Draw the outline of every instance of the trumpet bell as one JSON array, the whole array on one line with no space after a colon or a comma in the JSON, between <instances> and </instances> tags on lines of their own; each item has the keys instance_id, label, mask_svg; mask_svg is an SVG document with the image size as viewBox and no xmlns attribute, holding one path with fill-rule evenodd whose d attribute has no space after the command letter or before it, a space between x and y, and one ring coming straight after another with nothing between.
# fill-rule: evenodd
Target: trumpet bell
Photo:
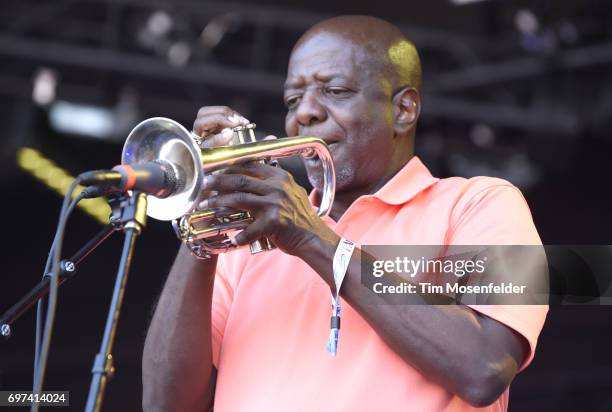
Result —
<instances>
[{"instance_id":1,"label":"trumpet bell","mask_svg":"<svg viewBox=\"0 0 612 412\"><path fill-rule=\"evenodd\" d=\"M185 175L185 185L180 191L166 198L159 198L152 196L148 196L148 203L147 214L157 220L168 221L177 219L190 212L197 203L204 174L202 167L201 152L191 133L178 123L170 119L159 117L148 119L140 123L131 131L124 144L121 160L123 164L133 165L153 161L165 160L182 168Z\"/></svg>"}]
</instances>

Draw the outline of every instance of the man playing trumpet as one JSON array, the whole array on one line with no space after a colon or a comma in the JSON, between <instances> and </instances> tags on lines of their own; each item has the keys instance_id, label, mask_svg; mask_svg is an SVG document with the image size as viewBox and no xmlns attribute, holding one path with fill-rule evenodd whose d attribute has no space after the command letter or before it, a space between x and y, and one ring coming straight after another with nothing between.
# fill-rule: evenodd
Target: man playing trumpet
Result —
<instances>
[{"instance_id":1,"label":"man playing trumpet","mask_svg":"<svg viewBox=\"0 0 612 412\"><path fill-rule=\"evenodd\" d=\"M304 161L313 190L309 196L285 170L258 163L232 167L222 174L206 177L203 190L219 192L202 203L201 208L222 207L249 211L256 220L233 239L239 246L267 236L278 249L253 256L245 249L204 260L196 260L185 247L181 247L165 285L146 339L143 361L144 409L185 411L208 410L286 411L291 410L373 411L378 410L463 411L486 406L489 411L507 410L509 383L531 361L547 306L368 305L361 292L360 267L362 256L359 244L541 244L522 194L506 181L490 178L434 178L413 152L415 132L420 109L421 68L416 48L395 26L373 17L344 16L320 22L302 36L291 53L284 93L287 136L320 136L328 145L336 165L337 183L334 205L328 218L319 218L316 212L322 180L318 159ZM228 107L203 107L199 112L193 128L211 146L227 144L232 135L227 130L242 123L242 116ZM342 300L342 339L336 358L324 350L329 333L330 291L336 293L334 259L341 245L356 245L349 258L339 293Z\"/></svg>"}]
</instances>

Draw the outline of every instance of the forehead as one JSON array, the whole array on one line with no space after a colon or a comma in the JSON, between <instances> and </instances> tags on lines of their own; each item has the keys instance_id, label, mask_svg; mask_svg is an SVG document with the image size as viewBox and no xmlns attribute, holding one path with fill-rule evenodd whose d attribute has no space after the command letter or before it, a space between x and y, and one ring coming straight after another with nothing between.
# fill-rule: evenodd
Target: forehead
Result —
<instances>
[{"instance_id":1,"label":"forehead","mask_svg":"<svg viewBox=\"0 0 612 412\"><path fill-rule=\"evenodd\" d=\"M325 33L313 36L299 43L292 53L289 62L286 86L310 80L314 78L324 80L335 77L358 81L365 81L374 73L373 66L373 56L361 45L337 35Z\"/></svg>"}]
</instances>

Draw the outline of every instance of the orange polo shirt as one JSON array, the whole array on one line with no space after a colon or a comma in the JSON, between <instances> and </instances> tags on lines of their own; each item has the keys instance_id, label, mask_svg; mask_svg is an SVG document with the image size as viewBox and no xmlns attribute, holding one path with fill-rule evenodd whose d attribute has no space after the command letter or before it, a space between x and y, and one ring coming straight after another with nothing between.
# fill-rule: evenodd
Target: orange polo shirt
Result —
<instances>
[{"instance_id":1,"label":"orange polo shirt","mask_svg":"<svg viewBox=\"0 0 612 412\"><path fill-rule=\"evenodd\" d=\"M334 359L326 350L330 317L330 289L317 273L301 260L277 250L252 256L245 249L220 256L214 286L212 313L213 361L218 370L214 411L420 411L470 411L476 409L427 378L395 354L366 322L348 303L343 302L341 340L338 355ZM487 177L438 179L433 176L416 156L376 194L360 196L337 222L325 217L325 222L338 234L358 244L407 245L498 244L541 244L528 207L520 191L506 181ZM478 311L508 326L526 338L531 351L521 368L530 363L548 308L544 306L472 306ZM508 390L493 404L478 411L506 411L508 402Z\"/></svg>"}]
</instances>

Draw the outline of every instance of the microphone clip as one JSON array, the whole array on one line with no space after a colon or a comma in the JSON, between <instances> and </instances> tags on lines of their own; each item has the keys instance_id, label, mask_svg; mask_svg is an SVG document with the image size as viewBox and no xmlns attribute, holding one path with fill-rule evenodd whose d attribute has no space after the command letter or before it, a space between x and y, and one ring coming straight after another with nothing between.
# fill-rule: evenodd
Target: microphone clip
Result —
<instances>
[{"instance_id":1,"label":"microphone clip","mask_svg":"<svg viewBox=\"0 0 612 412\"><path fill-rule=\"evenodd\" d=\"M107 195L107 200L111 208L111 214L109 221L117 230L129 228L135 228L139 233L146 224L147 197L144 192L133 191L130 193L114 192Z\"/></svg>"}]
</instances>

